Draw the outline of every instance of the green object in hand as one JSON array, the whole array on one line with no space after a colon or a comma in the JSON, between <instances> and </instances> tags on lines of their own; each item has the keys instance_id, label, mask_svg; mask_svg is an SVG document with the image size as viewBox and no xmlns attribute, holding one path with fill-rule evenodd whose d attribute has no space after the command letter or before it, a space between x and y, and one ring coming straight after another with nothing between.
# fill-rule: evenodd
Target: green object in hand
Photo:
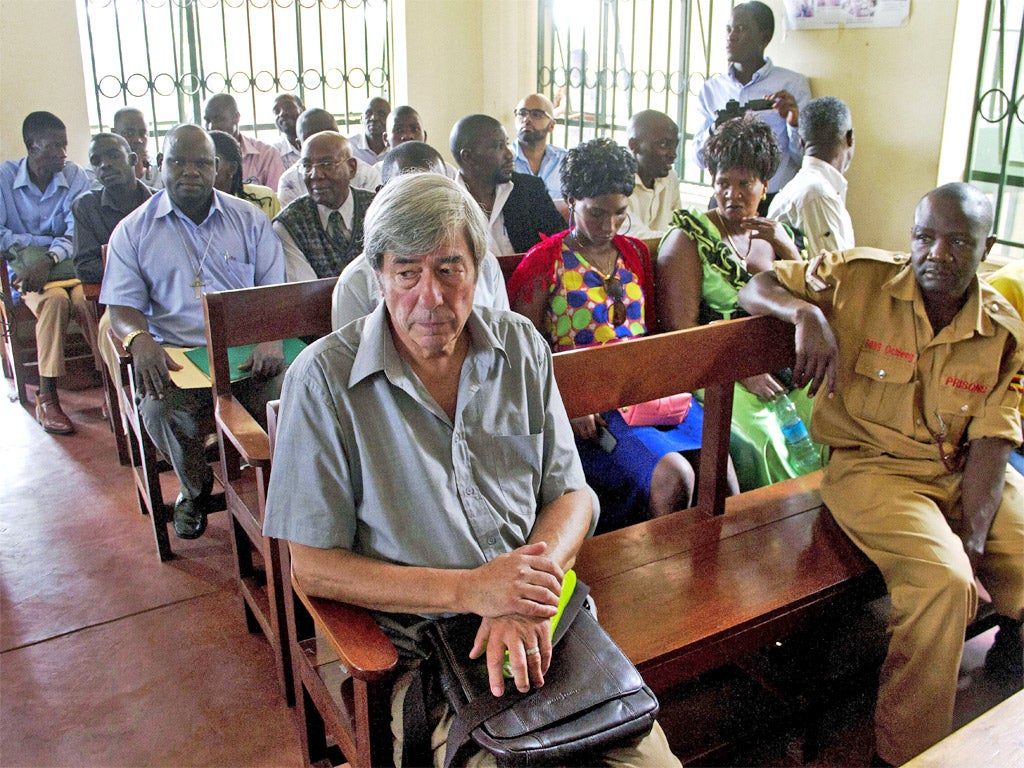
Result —
<instances>
[{"instance_id":1,"label":"green object in hand","mask_svg":"<svg viewBox=\"0 0 1024 768\"><path fill-rule=\"evenodd\" d=\"M74 264L71 259L65 259L54 264L47 246L41 246L12 244L5 253L5 257L18 279L22 279L42 262L50 266L47 282L51 282L75 278Z\"/></svg>"},{"instance_id":2,"label":"green object in hand","mask_svg":"<svg viewBox=\"0 0 1024 768\"><path fill-rule=\"evenodd\" d=\"M550 629L552 638L564 611L572 596L576 586L577 578L574 570L570 569L564 574L557 612L550 620L551 624ZM503 676L508 679L513 678L508 651L505 651L505 658L502 669Z\"/></svg>"}]
</instances>

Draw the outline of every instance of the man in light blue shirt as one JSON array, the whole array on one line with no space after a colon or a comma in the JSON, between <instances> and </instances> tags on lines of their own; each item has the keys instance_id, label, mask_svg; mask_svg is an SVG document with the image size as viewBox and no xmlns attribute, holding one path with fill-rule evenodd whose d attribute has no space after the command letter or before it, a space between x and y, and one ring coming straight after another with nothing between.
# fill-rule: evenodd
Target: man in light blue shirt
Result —
<instances>
[{"instance_id":1,"label":"man in light blue shirt","mask_svg":"<svg viewBox=\"0 0 1024 768\"><path fill-rule=\"evenodd\" d=\"M76 428L61 408L56 388L56 379L65 374L64 353L64 336L73 308L90 343L94 343L93 325L81 284L46 288L51 268L71 257L74 225L71 202L89 189L90 183L85 171L75 163L66 161L67 138L65 124L50 112L33 112L24 119L22 133L28 154L24 159L0 163L0 251L7 252L11 246L38 246L47 248L50 260L40 260L33 269L17 278L11 268L7 267L12 280L14 301L23 300L37 318L36 337L40 385L36 398L36 417L46 431L55 434L72 434Z\"/></svg>"},{"instance_id":2,"label":"man in light blue shirt","mask_svg":"<svg viewBox=\"0 0 1024 768\"><path fill-rule=\"evenodd\" d=\"M758 118L770 125L782 151L782 159L778 172L768 181L768 197L763 207L763 216L771 199L801 169L802 153L798 132L800 110L810 98L809 81L804 75L776 66L763 53L774 34L775 22L771 9L767 5L755 1L738 4L733 10L727 36L728 72L711 77L705 84L698 99L698 108L704 121L694 140L694 156L698 165L703 168L702 149L715 126L716 112L725 109L729 100L735 100L740 107L755 99L765 99L772 103L769 109L754 111Z\"/></svg>"},{"instance_id":3,"label":"man in light blue shirt","mask_svg":"<svg viewBox=\"0 0 1024 768\"><path fill-rule=\"evenodd\" d=\"M196 538L204 532L213 477L204 457L204 424L213 416L210 389L178 389L169 379L169 371L179 369L163 348L205 346L206 341L202 297L204 293L285 282L283 249L266 216L256 206L213 189L217 163L212 139L195 125L179 125L167 134L162 172L165 188L121 221L110 238L107 266L100 301L109 307L111 326L132 356L144 424L157 447L169 458L182 486L175 505L174 530L180 538ZM265 420L265 402L278 396L283 365L280 343L258 345L246 365L253 375L234 385L236 396L258 420Z\"/></svg>"},{"instance_id":4,"label":"man in light blue shirt","mask_svg":"<svg viewBox=\"0 0 1024 768\"><path fill-rule=\"evenodd\" d=\"M531 94L524 98L514 111L517 134L517 141L513 144L514 172L537 176L543 180L552 200L562 200L560 173L561 163L566 153L565 149L548 144L549 137L553 134L556 123L553 116L554 108L550 101L541 94Z\"/></svg>"}]
</instances>

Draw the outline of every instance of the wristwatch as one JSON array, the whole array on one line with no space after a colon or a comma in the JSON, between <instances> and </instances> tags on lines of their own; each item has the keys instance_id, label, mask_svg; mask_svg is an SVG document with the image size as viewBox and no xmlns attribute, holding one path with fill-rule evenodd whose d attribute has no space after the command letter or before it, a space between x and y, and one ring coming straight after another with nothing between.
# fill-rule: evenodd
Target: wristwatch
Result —
<instances>
[{"instance_id":1,"label":"wristwatch","mask_svg":"<svg viewBox=\"0 0 1024 768\"><path fill-rule=\"evenodd\" d=\"M149 331L144 329L138 329L132 331L125 335L122 341L122 345L126 351L130 351L130 346L137 336L144 334L149 335Z\"/></svg>"}]
</instances>

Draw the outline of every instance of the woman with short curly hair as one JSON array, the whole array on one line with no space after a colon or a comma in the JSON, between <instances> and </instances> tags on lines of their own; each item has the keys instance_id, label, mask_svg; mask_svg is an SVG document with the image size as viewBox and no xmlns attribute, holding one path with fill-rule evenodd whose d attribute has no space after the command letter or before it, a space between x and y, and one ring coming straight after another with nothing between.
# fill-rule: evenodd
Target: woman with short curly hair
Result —
<instances>
[{"instance_id":1,"label":"woman with short curly hair","mask_svg":"<svg viewBox=\"0 0 1024 768\"><path fill-rule=\"evenodd\" d=\"M568 151L561 168L562 191L569 208L569 229L542 241L526 255L507 285L512 308L529 318L556 351L642 336L653 326L653 295L652 268L648 250L643 241L617 234L627 218L627 203L633 187L637 163L629 151L607 138L597 138ZM661 432L651 427L628 427L617 410L573 420L573 426L587 479L603 502L599 532L690 506L694 480L693 468L677 450L694 447L691 436L680 427ZM657 432L645 443L639 430Z\"/></svg>"},{"instance_id":2,"label":"woman with short curly hair","mask_svg":"<svg viewBox=\"0 0 1024 768\"><path fill-rule=\"evenodd\" d=\"M659 248L656 268L659 316L663 330L683 329L745 315L737 301L738 291L758 272L769 270L776 259L802 259L792 231L780 223L758 215L758 207L780 162L780 151L770 126L750 115L726 121L703 146L703 158L711 175L717 208L703 213L695 208L677 210ZM742 491L761 486L805 472L789 458L785 442L772 409L772 398L790 391L782 372L749 377L735 387L733 413L733 436L730 447ZM792 395L805 422L810 418L811 403L800 390Z\"/></svg>"}]
</instances>

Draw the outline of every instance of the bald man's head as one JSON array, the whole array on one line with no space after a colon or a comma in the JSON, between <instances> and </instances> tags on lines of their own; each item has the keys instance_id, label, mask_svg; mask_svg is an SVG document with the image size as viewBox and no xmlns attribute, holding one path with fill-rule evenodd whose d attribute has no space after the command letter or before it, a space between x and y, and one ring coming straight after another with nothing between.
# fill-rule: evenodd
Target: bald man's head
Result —
<instances>
[{"instance_id":1,"label":"bald man's head","mask_svg":"<svg viewBox=\"0 0 1024 768\"><path fill-rule=\"evenodd\" d=\"M350 144L346 138L333 131L324 131L313 135L303 143L300 160L306 186L310 195L318 204L335 210L340 208L348 198L351 179L356 169L356 162L351 156Z\"/></svg>"},{"instance_id":2,"label":"bald man's head","mask_svg":"<svg viewBox=\"0 0 1024 768\"><path fill-rule=\"evenodd\" d=\"M546 145L548 137L554 130L556 124L553 116L554 108L550 100L542 94L535 93L527 96L519 102L514 112L518 140L521 145Z\"/></svg>"},{"instance_id":3,"label":"bald man's head","mask_svg":"<svg viewBox=\"0 0 1024 768\"><path fill-rule=\"evenodd\" d=\"M992 204L985 194L972 185L958 182L937 187L922 198L915 211L911 242L911 264L930 315L936 310L948 317L960 309L981 263L995 243L996 238L990 234L994 218Z\"/></svg>"},{"instance_id":4,"label":"bald man's head","mask_svg":"<svg viewBox=\"0 0 1024 768\"><path fill-rule=\"evenodd\" d=\"M664 113L653 110L644 110L633 115L630 119L627 130L628 147L636 159L638 166L637 172L645 186L652 187L654 179L668 176L675 161L679 139L678 127L674 121Z\"/></svg>"},{"instance_id":5,"label":"bald man's head","mask_svg":"<svg viewBox=\"0 0 1024 768\"><path fill-rule=\"evenodd\" d=\"M296 123L296 133L299 140L303 142L315 134L325 131L332 131L337 133L339 129L336 120L332 114L321 108L310 108L300 114Z\"/></svg>"},{"instance_id":6,"label":"bald man's head","mask_svg":"<svg viewBox=\"0 0 1024 768\"><path fill-rule=\"evenodd\" d=\"M407 141L396 147L389 150L381 164L381 171L382 185L386 185L393 178L407 173L418 172L430 172L445 175L444 161L439 153L432 147L424 142L416 141Z\"/></svg>"},{"instance_id":7,"label":"bald man's head","mask_svg":"<svg viewBox=\"0 0 1024 768\"><path fill-rule=\"evenodd\" d=\"M393 149L406 142L422 142L426 140L426 132L423 130L419 114L412 106L403 105L395 108L391 111L387 119L387 143Z\"/></svg>"},{"instance_id":8,"label":"bald man's head","mask_svg":"<svg viewBox=\"0 0 1024 768\"><path fill-rule=\"evenodd\" d=\"M217 94L210 98L205 105L203 118L207 130L220 130L230 134L237 139L239 135L238 128L240 115L235 98L229 94Z\"/></svg>"},{"instance_id":9,"label":"bald man's head","mask_svg":"<svg viewBox=\"0 0 1024 768\"><path fill-rule=\"evenodd\" d=\"M167 133L164 143L165 153L162 174L165 188L172 202L188 214L208 204L212 197L217 166L214 142L206 132L198 126L190 124L179 124Z\"/></svg>"},{"instance_id":10,"label":"bald man's head","mask_svg":"<svg viewBox=\"0 0 1024 768\"><path fill-rule=\"evenodd\" d=\"M383 141L386 128L387 119L391 109L390 103L382 97L373 97L368 101L364 110L361 123L363 127L365 136L372 141Z\"/></svg>"},{"instance_id":11,"label":"bald man's head","mask_svg":"<svg viewBox=\"0 0 1024 768\"><path fill-rule=\"evenodd\" d=\"M135 153L138 158L147 161L148 127L145 117L139 109L131 107L123 107L114 114L112 132L125 138L129 143L130 151Z\"/></svg>"}]
</instances>

